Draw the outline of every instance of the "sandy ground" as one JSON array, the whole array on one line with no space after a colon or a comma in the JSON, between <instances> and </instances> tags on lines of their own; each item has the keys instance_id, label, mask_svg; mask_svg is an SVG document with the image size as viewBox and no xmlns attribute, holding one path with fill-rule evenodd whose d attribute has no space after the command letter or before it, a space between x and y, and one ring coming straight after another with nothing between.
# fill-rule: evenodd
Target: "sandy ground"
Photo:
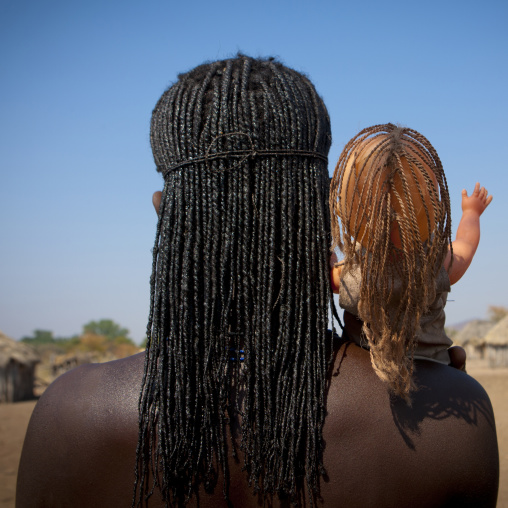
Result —
<instances>
[{"instance_id":1,"label":"sandy ground","mask_svg":"<svg viewBox=\"0 0 508 508\"><path fill-rule=\"evenodd\" d=\"M468 366L468 373L480 382L489 395L493 406L496 422L496 426L499 446L500 466L500 481L497 508L508 508L508 369L475 369L469 361Z\"/></svg>"},{"instance_id":2,"label":"sandy ground","mask_svg":"<svg viewBox=\"0 0 508 508\"><path fill-rule=\"evenodd\" d=\"M36 401L30 401L11 404L0 404L0 508L14 508L17 469L23 441L30 416ZM475 367L469 363L468 372L482 384L490 396L494 409L496 420L500 452L500 485L498 503L498 508L508 508L508 369L488 369Z\"/></svg>"},{"instance_id":3,"label":"sandy ground","mask_svg":"<svg viewBox=\"0 0 508 508\"><path fill-rule=\"evenodd\" d=\"M0 508L10 508L14 507L17 470L23 442L26 431L31 414L35 405L35 401L29 401L10 404L0 404Z\"/></svg>"}]
</instances>

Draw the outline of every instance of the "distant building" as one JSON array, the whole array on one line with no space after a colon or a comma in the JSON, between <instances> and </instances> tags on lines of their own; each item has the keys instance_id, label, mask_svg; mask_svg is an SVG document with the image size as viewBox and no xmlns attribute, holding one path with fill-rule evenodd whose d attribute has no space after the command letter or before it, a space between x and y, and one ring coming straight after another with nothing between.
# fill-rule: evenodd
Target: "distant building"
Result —
<instances>
[{"instance_id":1,"label":"distant building","mask_svg":"<svg viewBox=\"0 0 508 508\"><path fill-rule=\"evenodd\" d=\"M453 336L453 341L455 345L459 345L465 348L467 354L467 358L471 360L484 359L485 355L485 337L490 330L494 326L491 321L479 320L472 320Z\"/></svg>"},{"instance_id":2,"label":"distant building","mask_svg":"<svg viewBox=\"0 0 508 508\"><path fill-rule=\"evenodd\" d=\"M508 367L508 316L506 316L491 328L485 337L486 356L491 367Z\"/></svg>"},{"instance_id":3,"label":"distant building","mask_svg":"<svg viewBox=\"0 0 508 508\"><path fill-rule=\"evenodd\" d=\"M62 354L54 357L51 363L51 372L53 380L59 376L83 364L98 363L101 361L110 361L116 359L116 358L105 355L101 356L95 352L76 352L72 353Z\"/></svg>"},{"instance_id":4,"label":"distant building","mask_svg":"<svg viewBox=\"0 0 508 508\"><path fill-rule=\"evenodd\" d=\"M35 367L39 360L38 354L30 347L23 343L18 342L10 338L0 331L0 403L5 402L14 402L33 398L34 394Z\"/></svg>"}]
</instances>

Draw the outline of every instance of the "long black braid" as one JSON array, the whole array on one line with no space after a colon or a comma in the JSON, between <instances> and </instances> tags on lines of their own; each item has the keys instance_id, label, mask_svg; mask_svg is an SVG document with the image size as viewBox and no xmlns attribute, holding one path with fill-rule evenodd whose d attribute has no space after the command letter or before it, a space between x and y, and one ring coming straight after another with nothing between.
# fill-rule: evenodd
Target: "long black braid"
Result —
<instances>
[{"instance_id":1,"label":"long black braid","mask_svg":"<svg viewBox=\"0 0 508 508\"><path fill-rule=\"evenodd\" d=\"M162 96L152 113L151 140L155 163L165 178L154 249L145 369L139 405L139 428L134 505L143 505L156 487L168 504L184 504L201 484L208 491L215 487L220 469L224 474L224 495L228 495L228 454L228 437L236 410L241 413L241 449L253 491L296 499L305 480L312 495L317 495L322 467L322 429L325 413L325 390L328 356L325 342L331 298L328 269L330 237L327 156L331 140L329 120L325 106L307 78L271 59L263 60L240 56L232 59L205 64L181 76Z\"/></svg>"}]
</instances>

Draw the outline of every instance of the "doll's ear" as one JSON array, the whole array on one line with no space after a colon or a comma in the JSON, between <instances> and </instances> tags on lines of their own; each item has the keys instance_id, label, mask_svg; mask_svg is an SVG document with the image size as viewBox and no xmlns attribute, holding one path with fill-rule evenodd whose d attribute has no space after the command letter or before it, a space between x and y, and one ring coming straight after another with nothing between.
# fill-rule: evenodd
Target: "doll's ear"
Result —
<instances>
[{"instance_id":1,"label":"doll's ear","mask_svg":"<svg viewBox=\"0 0 508 508\"><path fill-rule=\"evenodd\" d=\"M329 259L330 271L330 280L332 291L335 295L339 293L340 283L340 276L342 271L343 265L343 261L340 265L338 262L337 255L333 251Z\"/></svg>"},{"instance_id":2,"label":"doll's ear","mask_svg":"<svg viewBox=\"0 0 508 508\"><path fill-rule=\"evenodd\" d=\"M159 211L162 193L161 191L155 191L152 197L152 202L157 215L159 215Z\"/></svg>"}]
</instances>

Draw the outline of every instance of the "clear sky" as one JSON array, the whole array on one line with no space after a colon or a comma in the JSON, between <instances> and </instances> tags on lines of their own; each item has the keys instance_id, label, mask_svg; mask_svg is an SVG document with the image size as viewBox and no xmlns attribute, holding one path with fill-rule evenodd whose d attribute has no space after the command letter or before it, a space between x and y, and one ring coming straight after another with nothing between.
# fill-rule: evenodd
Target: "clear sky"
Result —
<instances>
[{"instance_id":1,"label":"clear sky","mask_svg":"<svg viewBox=\"0 0 508 508\"><path fill-rule=\"evenodd\" d=\"M156 173L149 145L150 112L163 91L183 72L205 61L231 57L239 51L252 56L276 56L287 65L308 74L326 103L332 122L331 173L342 147L360 128L379 123L400 123L420 131L431 141L442 159L452 198L452 221L455 232L460 216L460 192L464 186L470 191L478 179L495 197L482 218L482 237L478 252L466 276L453 288L447 308L448 324L486 316L488 305L508 305L507 231L508 49L508 1L451 0L363 2L281 0L233 1L75 0L0 0L0 330L16 339L32 333L35 328L52 330L57 337L78 334L85 322L109 317L130 330L133 339L140 342L144 337L149 305L149 278L156 217L151 204L151 194L162 186L160 176Z\"/></svg>"}]
</instances>

